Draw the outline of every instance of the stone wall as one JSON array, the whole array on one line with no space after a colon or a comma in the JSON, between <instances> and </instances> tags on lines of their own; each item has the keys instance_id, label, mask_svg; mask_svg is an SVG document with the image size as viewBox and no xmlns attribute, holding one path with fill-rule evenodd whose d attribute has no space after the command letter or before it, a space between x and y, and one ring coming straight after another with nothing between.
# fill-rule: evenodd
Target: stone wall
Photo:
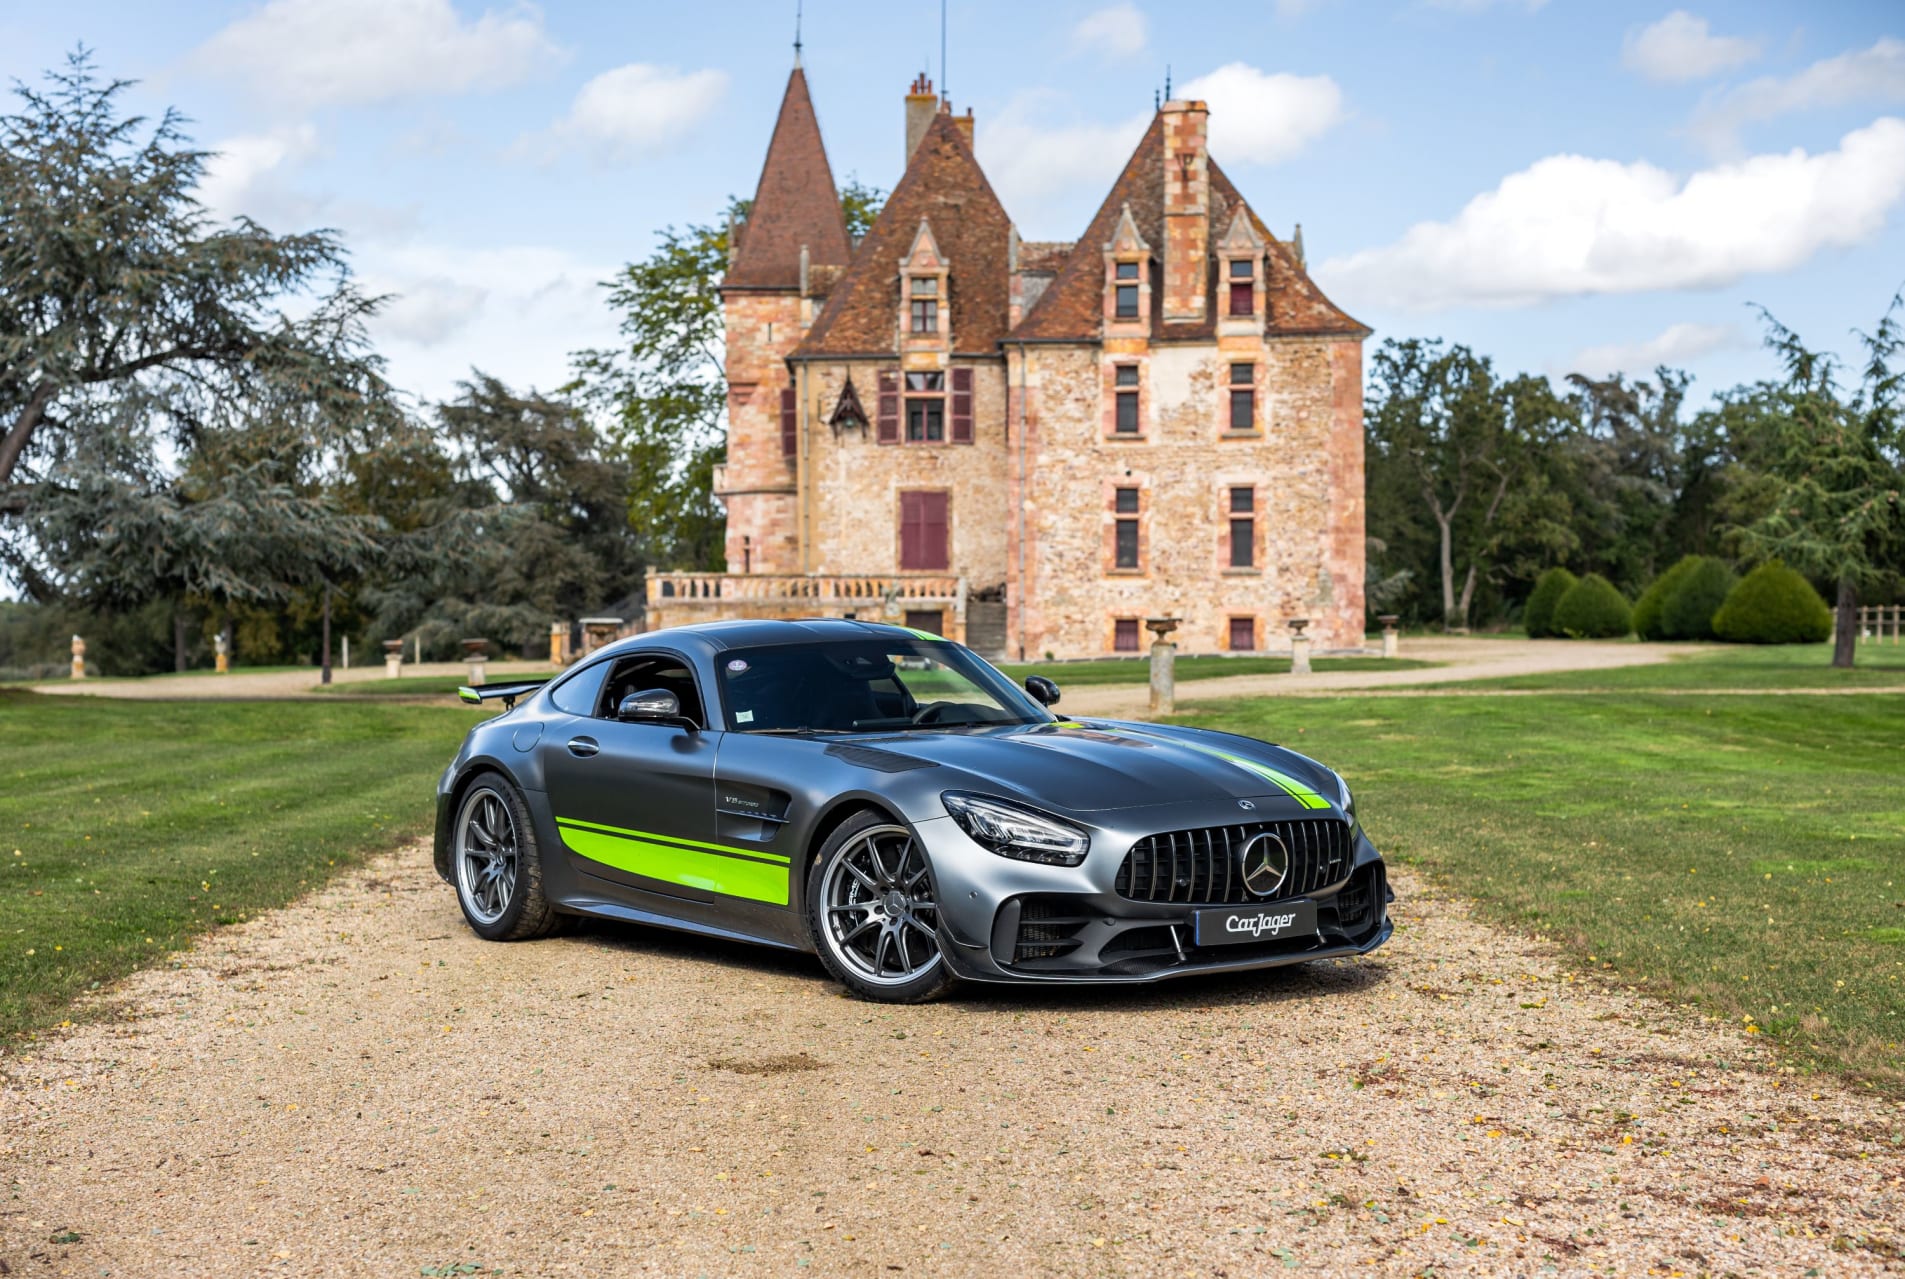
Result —
<instances>
[{"instance_id":1,"label":"stone wall","mask_svg":"<svg viewBox=\"0 0 1905 1279\"><path fill-rule=\"evenodd\" d=\"M781 391L792 384L784 359L804 335L803 320L812 305L791 292L729 292L724 297L726 370L729 386L728 461L716 478L716 495L727 505L726 560L730 572L783 573L800 571L794 459L784 456L780 420Z\"/></svg>"},{"instance_id":2,"label":"stone wall","mask_svg":"<svg viewBox=\"0 0 1905 1279\"><path fill-rule=\"evenodd\" d=\"M1251 618L1257 651L1288 651L1292 616L1312 619L1310 633L1322 648L1359 647L1363 636L1363 540L1360 345L1353 339L1266 339L1250 335L1197 343L1118 343L1029 347L1028 451L1031 461L1023 495L1027 574L1008 621L1008 650L1073 659L1112 652L1115 620L1169 614L1185 619L1177 638L1182 652L1228 651L1231 618ZM1144 412L1140 437L1118 438L1109 430L1110 363L1138 363ZM1119 487L1139 488L1140 567L1134 572L1115 568L1113 493ZM1229 568L1229 490L1245 486L1254 490L1255 565L1248 569ZM1257 364L1257 432L1228 432L1229 364L1237 360ZM1007 538L1016 556L1017 511Z\"/></svg>"}]
</instances>

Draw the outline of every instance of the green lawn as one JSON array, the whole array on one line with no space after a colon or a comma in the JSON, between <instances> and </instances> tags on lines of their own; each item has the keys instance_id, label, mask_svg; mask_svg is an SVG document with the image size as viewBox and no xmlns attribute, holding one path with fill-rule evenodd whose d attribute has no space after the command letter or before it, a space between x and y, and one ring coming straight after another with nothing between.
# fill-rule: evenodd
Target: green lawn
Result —
<instances>
[{"instance_id":1,"label":"green lawn","mask_svg":"<svg viewBox=\"0 0 1905 1279\"><path fill-rule=\"evenodd\" d=\"M156 960L202 931L283 904L339 868L428 830L433 783L478 713L455 708L311 703L152 703L0 692L0 1020L0 1045L24 1031L58 1021L74 995Z\"/></svg>"},{"instance_id":2,"label":"green lawn","mask_svg":"<svg viewBox=\"0 0 1905 1279\"><path fill-rule=\"evenodd\" d=\"M1148 658L1040 663L1002 663L997 668L1017 682L1029 675L1044 675L1063 687L1118 684L1147 684L1149 679ZM1178 683L1229 676L1288 673L1291 659L1284 657L1189 656L1177 658L1173 668ZM1318 672L1341 671L1418 669L1435 665L1426 661L1364 657L1322 657L1313 659L1312 666Z\"/></svg>"},{"instance_id":3,"label":"green lawn","mask_svg":"<svg viewBox=\"0 0 1905 1279\"><path fill-rule=\"evenodd\" d=\"M1281 741L1340 769L1351 782L1370 834L1389 856L1425 870L1478 902L1486 916L1557 940L1580 965L1744 1025L1744 1018L1791 1050L1795 1061L1845 1070L1894 1091L1905 1087L1905 695L1789 698L1625 695L1556 697L1279 700L1185 706L1188 721Z\"/></svg>"},{"instance_id":4,"label":"green lawn","mask_svg":"<svg viewBox=\"0 0 1905 1279\"><path fill-rule=\"evenodd\" d=\"M1610 691L1905 687L1905 645L1861 644L1853 670L1837 670L1830 665L1832 652L1830 644L1762 646L1730 645L1704 649L1690 646L1690 651L1667 662L1652 665L1534 675L1438 686L1477 689L1606 690ZM1541 641L1565 646L1570 640Z\"/></svg>"},{"instance_id":5,"label":"green lawn","mask_svg":"<svg viewBox=\"0 0 1905 1279\"><path fill-rule=\"evenodd\" d=\"M325 685L313 684L313 691L352 697L426 697L452 695L468 682L467 675L452 676L408 676ZM516 682L552 679L558 672L543 669L522 674L502 675L491 672L486 679L489 685L503 685Z\"/></svg>"}]
</instances>

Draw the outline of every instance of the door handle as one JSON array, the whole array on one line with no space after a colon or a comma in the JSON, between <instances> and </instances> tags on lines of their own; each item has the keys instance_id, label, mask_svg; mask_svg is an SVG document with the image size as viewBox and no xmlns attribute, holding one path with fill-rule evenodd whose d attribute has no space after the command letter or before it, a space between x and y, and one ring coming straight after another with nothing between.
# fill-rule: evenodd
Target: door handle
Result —
<instances>
[{"instance_id":1,"label":"door handle","mask_svg":"<svg viewBox=\"0 0 1905 1279\"><path fill-rule=\"evenodd\" d=\"M598 742L588 736L579 736L569 740L567 747L570 752L577 757L586 758L596 755L600 749Z\"/></svg>"}]
</instances>

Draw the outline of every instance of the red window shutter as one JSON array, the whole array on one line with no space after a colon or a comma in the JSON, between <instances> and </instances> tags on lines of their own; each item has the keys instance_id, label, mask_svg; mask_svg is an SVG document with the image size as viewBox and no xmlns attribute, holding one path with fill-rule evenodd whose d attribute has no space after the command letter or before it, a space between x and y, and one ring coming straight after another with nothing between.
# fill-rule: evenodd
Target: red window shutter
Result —
<instances>
[{"instance_id":1,"label":"red window shutter","mask_svg":"<svg viewBox=\"0 0 1905 1279\"><path fill-rule=\"evenodd\" d=\"M949 539L948 494L944 492L927 492L919 495L922 500L922 525L921 548L923 562L920 568L932 571L943 571L949 567Z\"/></svg>"},{"instance_id":2,"label":"red window shutter","mask_svg":"<svg viewBox=\"0 0 1905 1279\"><path fill-rule=\"evenodd\" d=\"M924 495L914 492L901 492L900 566L903 572L918 569L920 557L921 511L919 499Z\"/></svg>"},{"instance_id":3,"label":"red window shutter","mask_svg":"<svg viewBox=\"0 0 1905 1279\"><path fill-rule=\"evenodd\" d=\"M793 457L798 450L796 392L791 386L782 390L780 396L780 416L781 440L784 457Z\"/></svg>"},{"instance_id":4,"label":"red window shutter","mask_svg":"<svg viewBox=\"0 0 1905 1279\"><path fill-rule=\"evenodd\" d=\"M877 442L884 444L897 443L900 437L900 409L899 378L897 370L880 370L878 377Z\"/></svg>"},{"instance_id":5,"label":"red window shutter","mask_svg":"<svg viewBox=\"0 0 1905 1279\"><path fill-rule=\"evenodd\" d=\"M973 414L972 369L960 367L952 369L951 441L956 444L973 442Z\"/></svg>"}]
</instances>

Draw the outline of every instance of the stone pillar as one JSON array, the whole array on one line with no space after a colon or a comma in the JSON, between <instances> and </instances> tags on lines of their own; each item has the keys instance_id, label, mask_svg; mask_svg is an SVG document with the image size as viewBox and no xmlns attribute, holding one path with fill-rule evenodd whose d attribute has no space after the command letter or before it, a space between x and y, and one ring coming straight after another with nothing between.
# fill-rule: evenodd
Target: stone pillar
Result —
<instances>
[{"instance_id":1,"label":"stone pillar","mask_svg":"<svg viewBox=\"0 0 1905 1279\"><path fill-rule=\"evenodd\" d=\"M214 638L215 658L215 672L221 674L229 673L229 646L225 634L222 629Z\"/></svg>"},{"instance_id":2,"label":"stone pillar","mask_svg":"<svg viewBox=\"0 0 1905 1279\"><path fill-rule=\"evenodd\" d=\"M350 670L350 648L348 636L342 636L340 640L341 647L342 669L346 670Z\"/></svg>"},{"instance_id":3,"label":"stone pillar","mask_svg":"<svg viewBox=\"0 0 1905 1279\"><path fill-rule=\"evenodd\" d=\"M1310 620L1306 618L1288 619L1287 623L1292 631L1292 675L1307 675L1311 673L1310 652L1310 639L1303 633Z\"/></svg>"},{"instance_id":4,"label":"stone pillar","mask_svg":"<svg viewBox=\"0 0 1905 1279\"><path fill-rule=\"evenodd\" d=\"M1149 709L1152 714L1165 715L1173 713L1175 689L1174 670L1175 645L1166 637L1178 627L1180 618L1147 618L1144 625L1155 635L1150 651Z\"/></svg>"},{"instance_id":5,"label":"stone pillar","mask_svg":"<svg viewBox=\"0 0 1905 1279\"><path fill-rule=\"evenodd\" d=\"M402 673L403 657L402 653L403 641L398 639L384 641L382 646L385 653L386 678L399 678Z\"/></svg>"},{"instance_id":6,"label":"stone pillar","mask_svg":"<svg viewBox=\"0 0 1905 1279\"><path fill-rule=\"evenodd\" d=\"M1382 635L1382 657L1386 659L1396 659L1399 651L1399 615L1385 614L1377 617L1383 628Z\"/></svg>"},{"instance_id":7,"label":"stone pillar","mask_svg":"<svg viewBox=\"0 0 1905 1279\"><path fill-rule=\"evenodd\" d=\"M488 642L485 638L466 638L461 641L464 658L468 665L469 675L468 683L470 687L481 687L485 681L485 670Z\"/></svg>"},{"instance_id":8,"label":"stone pillar","mask_svg":"<svg viewBox=\"0 0 1905 1279\"><path fill-rule=\"evenodd\" d=\"M551 622L550 635L549 660L552 667L559 669L565 664L568 628L563 622Z\"/></svg>"},{"instance_id":9,"label":"stone pillar","mask_svg":"<svg viewBox=\"0 0 1905 1279\"><path fill-rule=\"evenodd\" d=\"M82 680L87 677L84 657L86 649L85 642L81 636L76 634L72 637L71 646L71 654L70 677L76 680Z\"/></svg>"}]
</instances>

